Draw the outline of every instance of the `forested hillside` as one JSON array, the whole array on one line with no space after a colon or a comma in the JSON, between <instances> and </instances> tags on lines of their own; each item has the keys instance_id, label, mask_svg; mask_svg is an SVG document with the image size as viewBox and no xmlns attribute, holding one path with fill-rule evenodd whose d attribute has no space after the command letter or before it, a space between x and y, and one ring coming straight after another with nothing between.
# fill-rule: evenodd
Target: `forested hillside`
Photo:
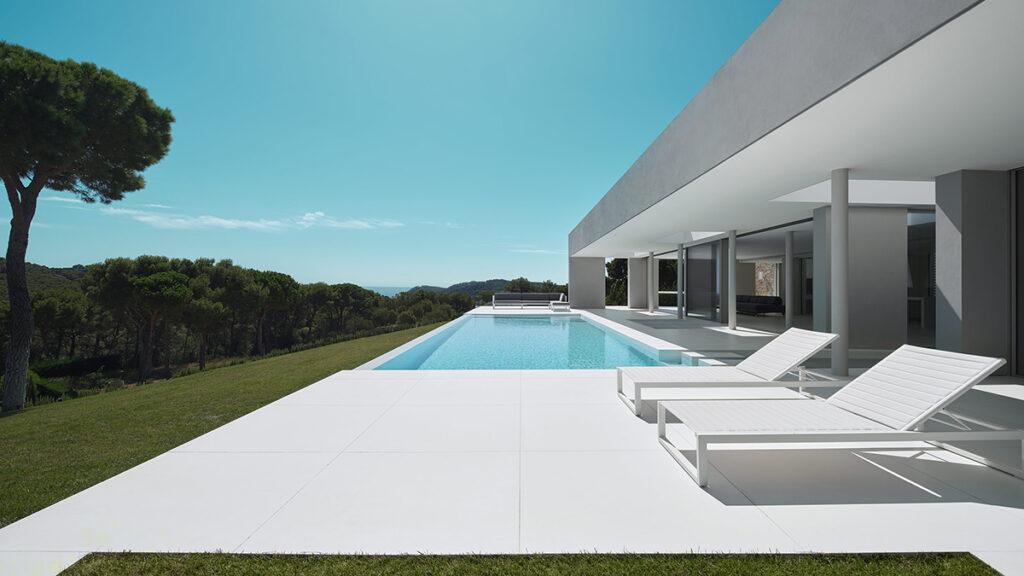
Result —
<instances>
[{"instance_id":1,"label":"forested hillside","mask_svg":"<svg viewBox=\"0 0 1024 576\"><path fill-rule=\"evenodd\" d=\"M78 289L81 281L86 272L86 266L78 265L68 268L52 268L31 263L27 263L27 277L30 290L36 292L52 289ZM8 297L6 281L6 262L4 258L0 258L0 301L6 301Z\"/></svg>"},{"instance_id":2,"label":"forested hillside","mask_svg":"<svg viewBox=\"0 0 1024 576\"><path fill-rule=\"evenodd\" d=\"M512 280L498 279L493 279L481 281L471 281L454 284L448 287L443 287L426 285L414 287L410 291L420 290L437 293L452 294L464 294L469 296L475 301L483 303L489 302L491 295L497 292L509 291L518 292L567 292L567 286L563 284L557 284L549 280L538 282L533 282L525 278L520 277Z\"/></svg>"},{"instance_id":3,"label":"forested hillside","mask_svg":"<svg viewBox=\"0 0 1024 576\"><path fill-rule=\"evenodd\" d=\"M38 374L29 396L41 394L56 397L194 370L203 370L208 363L263 355L282 350L296 350L352 338L451 320L471 309L478 302L489 301L492 291L557 291L566 289L550 282L534 283L524 278L467 282L439 289L416 288L389 298L353 284L300 283L284 273L243 268L228 260L174 259L158 256L142 256L134 259L117 258L93 265L56 268L28 264L28 279L35 322L31 356L32 366ZM6 291L0 301L0 319L7 323ZM0 330L0 345L6 345L7 330Z\"/></svg>"}]
</instances>

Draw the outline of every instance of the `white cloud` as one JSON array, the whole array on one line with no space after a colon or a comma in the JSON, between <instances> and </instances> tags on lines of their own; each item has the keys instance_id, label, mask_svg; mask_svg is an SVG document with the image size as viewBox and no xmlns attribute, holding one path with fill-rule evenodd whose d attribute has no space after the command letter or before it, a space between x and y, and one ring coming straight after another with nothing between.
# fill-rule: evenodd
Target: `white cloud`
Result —
<instances>
[{"instance_id":1,"label":"white cloud","mask_svg":"<svg viewBox=\"0 0 1024 576\"><path fill-rule=\"evenodd\" d=\"M316 212L308 212L297 218L294 221L297 226L304 229L310 227L319 226L331 228L352 229L364 230L380 228L395 228L405 226L400 222L392 220L368 219L337 219L329 216L322 212L318 211Z\"/></svg>"},{"instance_id":2,"label":"white cloud","mask_svg":"<svg viewBox=\"0 0 1024 576\"><path fill-rule=\"evenodd\" d=\"M263 231L303 230L315 227L360 230L383 229L401 227L403 223L392 220L368 219L337 219L318 211L306 213L298 217L273 219L248 219L230 218L211 215L200 215L196 216L130 208L123 208L106 206L99 209L105 214L120 216L160 229L183 230L214 229Z\"/></svg>"},{"instance_id":3,"label":"white cloud","mask_svg":"<svg viewBox=\"0 0 1024 576\"><path fill-rule=\"evenodd\" d=\"M420 224L430 226L434 226L441 227L449 229L463 229L464 226L456 222L447 221L441 222L429 220L425 221L421 221Z\"/></svg>"},{"instance_id":4,"label":"white cloud","mask_svg":"<svg viewBox=\"0 0 1024 576\"><path fill-rule=\"evenodd\" d=\"M39 199L46 201L79 204L83 204L82 200L76 197L58 196L43 196Z\"/></svg>"}]
</instances>

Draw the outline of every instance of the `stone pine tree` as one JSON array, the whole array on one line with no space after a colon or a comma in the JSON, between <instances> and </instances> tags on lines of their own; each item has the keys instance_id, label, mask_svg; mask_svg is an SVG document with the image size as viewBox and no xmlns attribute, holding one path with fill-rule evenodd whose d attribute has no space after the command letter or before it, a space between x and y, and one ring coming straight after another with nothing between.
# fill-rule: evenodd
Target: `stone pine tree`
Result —
<instances>
[{"instance_id":1,"label":"stone pine tree","mask_svg":"<svg viewBox=\"0 0 1024 576\"><path fill-rule=\"evenodd\" d=\"M2 409L7 412L24 406L32 331L32 309L26 278L25 260L31 225L42 189L71 192L83 201L108 203L122 199L125 193L141 189L145 185L141 172L161 159L170 147L173 116L169 110L157 106L142 87L96 65L68 60L60 61L16 45L0 42L0 174L12 211L6 259L6 271L10 310L10 333L6 355Z\"/></svg>"}]
</instances>

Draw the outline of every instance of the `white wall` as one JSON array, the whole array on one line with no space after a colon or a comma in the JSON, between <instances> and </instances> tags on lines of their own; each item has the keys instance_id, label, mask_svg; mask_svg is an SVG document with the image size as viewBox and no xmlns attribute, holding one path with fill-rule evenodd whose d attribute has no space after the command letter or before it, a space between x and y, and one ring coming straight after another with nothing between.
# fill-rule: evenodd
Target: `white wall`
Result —
<instances>
[{"instance_id":1,"label":"white wall","mask_svg":"<svg viewBox=\"0 0 1024 576\"><path fill-rule=\"evenodd\" d=\"M1010 359L1010 237L1009 174L1001 171L959 171L937 177L936 185L936 347Z\"/></svg>"},{"instance_id":2,"label":"white wall","mask_svg":"<svg viewBox=\"0 0 1024 576\"><path fill-rule=\"evenodd\" d=\"M627 304L629 308L646 309L648 304L647 258L628 258L627 263Z\"/></svg>"},{"instance_id":3,"label":"white wall","mask_svg":"<svg viewBox=\"0 0 1024 576\"><path fill-rule=\"evenodd\" d=\"M907 342L907 252L907 210L903 208L859 207L849 208L849 320L851 348L888 350L896 348ZM830 207L824 207L814 210L813 287L814 330L828 331L830 326L829 280L830 276Z\"/></svg>"},{"instance_id":4,"label":"white wall","mask_svg":"<svg viewBox=\"0 0 1024 576\"><path fill-rule=\"evenodd\" d=\"M576 308L593 309L605 307L605 259L598 257L569 257L569 295L570 306Z\"/></svg>"}]
</instances>

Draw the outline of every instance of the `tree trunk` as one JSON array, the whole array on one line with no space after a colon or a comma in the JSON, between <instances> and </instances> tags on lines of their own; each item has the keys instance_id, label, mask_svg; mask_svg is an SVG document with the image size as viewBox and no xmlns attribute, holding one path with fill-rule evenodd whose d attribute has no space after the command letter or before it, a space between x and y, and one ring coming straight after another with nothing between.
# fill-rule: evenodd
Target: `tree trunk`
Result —
<instances>
[{"instance_id":1,"label":"tree trunk","mask_svg":"<svg viewBox=\"0 0 1024 576\"><path fill-rule=\"evenodd\" d=\"M154 342L156 335L157 315L154 313L150 315L142 340L142 348L139 360L139 374L140 382L144 383L151 373L153 364L153 354Z\"/></svg>"},{"instance_id":2,"label":"tree trunk","mask_svg":"<svg viewBox=\"0 0 1024 576\"><path fill-rule=\"evenodd\" d=\"M200 371L205 370L206 366L207 344L207 336L204 332L199 335L199 353L198 355L199 367Z\"/></svg>"},{"instance_id":3,"label":"tree trunk","mask_svg":"<svg viewBox=\"0 0 1024 576\"><path fill-rule=\"evenodd\" d=\"M10 334L4 372L4 390L2 408L4 412L23 409L25 403L25 397L30 356L31 339L33 332L33 319L30 295L28 290L25 258L28 244L29 225L23 217L15 216L11 221L11 227L6 255L6 276L10 309Z\"/></svg>"},{"instance_id":4,"label":"tree trunk","mask_svg":"<svg viewBox=\"0 0 1024 576\"><path fill-rule=\"evenodd\" d=\"M264 315L262 313L257 320L256 329L256 343L257 355L261 356L265 355L264 333L263 335L264 327Z\"/></svg>"},{"instance_id":5,"label":"tree trunk","mask_svg":"<svg viewBox=\"0 0 1024 576\"><path fill-rule=\"evenodd\" d=\"M69 347L69 352L68 357L72 359L75 357L77 344L77 331L72 331L70 338Z\"/></svg>"}]
</instances>

